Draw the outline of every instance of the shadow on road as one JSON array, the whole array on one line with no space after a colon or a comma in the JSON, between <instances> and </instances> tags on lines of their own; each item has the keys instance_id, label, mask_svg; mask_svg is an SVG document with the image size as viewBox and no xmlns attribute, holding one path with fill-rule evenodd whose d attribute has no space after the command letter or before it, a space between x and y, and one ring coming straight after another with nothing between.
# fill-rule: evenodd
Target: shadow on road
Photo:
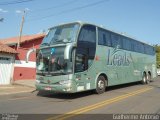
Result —
<instances>
[{"instance_id":1,"label":"shadow on road","mask_svg":"<svg viewBox=\"0 0 160 120\"><path fill-rule=\"evenodd\" d=\"M84 97L94 95L96 95L94 91L95 90L92 90L83 92L75 93L55 93L48 91L39 91L37 94L37 96L52 98L63 99L69 100L70 99L75 99ZM106 88L106 92L109 91L115 90L117 89L126 88L132 86L140 85L142 83L138 82L134 82L134 83L125 84L121 85L119 85L108 87ZM103 95L102 93L101 95Z\"/></svg>"}]
</instances>

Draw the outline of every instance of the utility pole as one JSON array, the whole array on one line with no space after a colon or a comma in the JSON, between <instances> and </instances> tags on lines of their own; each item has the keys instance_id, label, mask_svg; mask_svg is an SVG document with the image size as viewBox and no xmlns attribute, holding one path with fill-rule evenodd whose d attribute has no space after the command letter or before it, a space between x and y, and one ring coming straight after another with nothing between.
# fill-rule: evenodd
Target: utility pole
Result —
<instances>
[{"instance_id":1,"label":"utility pole","mask_svg":"<svg viewBox=\"0 0 160 120\"><path fill-rule=\"evenodd\" d=\"M25 9L23 12L22 19L20 27L19 37L18 39L17 50L20 46L20 45L22 34L23 27L25 18Z\"/></svg>"}]
</instances>

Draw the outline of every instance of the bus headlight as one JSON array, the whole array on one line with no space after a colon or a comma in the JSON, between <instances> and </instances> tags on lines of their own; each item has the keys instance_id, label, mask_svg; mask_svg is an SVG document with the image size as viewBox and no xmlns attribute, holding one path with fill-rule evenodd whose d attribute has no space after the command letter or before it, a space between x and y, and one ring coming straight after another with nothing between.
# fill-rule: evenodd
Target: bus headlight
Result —
<instances>
[{"instance_id":1,"label":"bus headlight","mask_svg":"<svg viewBox=\"0 0 160 120\"><path fill-rule=\"evenodd\" d=\"M39 84L40 82L40 80L35 80L37 81L35 82Z\"/></svg>"},{"instance_id":2,"label":"bus headlight","mask_svg":"<svg viewBox=\"0 0 160 120\"><path fill-rule=\"evenodd\" d=\"M60 81L59 84L62 85L71 85L71 80L62 80L64 81Z\"/></svg>"}]
</instances>

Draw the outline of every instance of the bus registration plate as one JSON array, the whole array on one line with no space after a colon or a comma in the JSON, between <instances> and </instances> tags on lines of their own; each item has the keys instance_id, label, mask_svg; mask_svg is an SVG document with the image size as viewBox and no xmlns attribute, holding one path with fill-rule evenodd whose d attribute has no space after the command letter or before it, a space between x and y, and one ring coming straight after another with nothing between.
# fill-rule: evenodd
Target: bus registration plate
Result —
<instances>
[{"instance_id":1,"label":"bus registration plate","mask_svg":"<svg viewBox=\"0 0 160 120\"><path fill-rule=\"evenodd\" d=\"M44 89L49 91L50 89L51 91L51 87L45 87Z\"/></svg>"}]
</instances>

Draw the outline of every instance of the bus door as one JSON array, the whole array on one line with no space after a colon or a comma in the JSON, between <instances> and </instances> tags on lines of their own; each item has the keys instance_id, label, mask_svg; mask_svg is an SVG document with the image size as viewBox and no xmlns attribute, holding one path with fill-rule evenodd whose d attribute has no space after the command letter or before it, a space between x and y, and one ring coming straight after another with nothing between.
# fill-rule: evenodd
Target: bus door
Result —
<instances>
[{"instance_id":1,"label":"bus door","mask_svg":"<svg viewBox=\"0 0 160 120\"><path fill-rule=\"evenodd\" d=\"M92 89L91 86L93 86L95 77L93 72L95 68L91 67L94 65L92 64L95 56L96 46L96 27L91 25L84 25L81 29L78 39L77 44L77 46L75 58L75 71L77 86L77 91L80 91Z\"/></svg>"}]
</instances>

